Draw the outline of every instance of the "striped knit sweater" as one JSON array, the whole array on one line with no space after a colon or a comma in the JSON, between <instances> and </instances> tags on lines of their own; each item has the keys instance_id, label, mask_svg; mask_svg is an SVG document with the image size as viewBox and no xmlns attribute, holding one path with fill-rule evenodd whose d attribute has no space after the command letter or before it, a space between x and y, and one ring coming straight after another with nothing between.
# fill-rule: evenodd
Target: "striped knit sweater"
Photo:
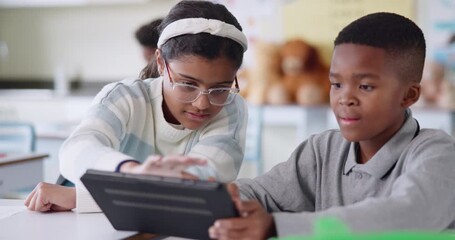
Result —
<instances>
[{"instance_id":1,"label":"striped knit sweater","mask_svg":"<svg viewBox=\"0 0 455 240\"><path fill-rule=\"evenodd\" d=\"M90 195L80 182L80 178L87 169L114 171L118 164L124 160L133 159L143 162L151 154L165 155L186 155L206 159L209 163L205 166L189 167L187 171L203 179L214 176L218 181L227 182L234 180L238 173L242 162L244 151L247 120L247 107L241 96L236 96L234 102L226 106L205 126L196 130L183 129L166 122L162 109L162 88L163 78L142 80L136 79L128 79L106 85L95 98L92 105L84 119L62 146L59 153L60 165L60 170L63 176L76 184L77 194L77 212L87 212L100 211Z\"/></svg>"}]
</instances>

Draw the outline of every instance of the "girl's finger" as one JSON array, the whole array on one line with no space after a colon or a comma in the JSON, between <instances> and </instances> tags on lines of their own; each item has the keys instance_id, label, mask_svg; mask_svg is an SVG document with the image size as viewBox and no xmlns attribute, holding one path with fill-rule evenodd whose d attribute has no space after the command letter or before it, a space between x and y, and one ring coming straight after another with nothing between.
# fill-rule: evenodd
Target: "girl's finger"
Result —
<instances>
[{"instance_id":1,"label":"girl's finger","mask_svg":"<svg viewBox=\"0 0 455 240\"><path fill-rule=\"evenodd\" d=\"M181 172L181 177L185 179L195 180L199 180L200 179L196 176L191 174L184 171Z\"/></svg>"},{"instance_id":2,"label":"girl's finger","mask_svg":"<svg viewBox=\"0 0 455 240\"><path fill-rule=\"evenodd\" d=\"M40 192L36 194L35 203L35 211L43 211L43 209L45 209L47 204L49 204L49 203L44 197L42 193L43 192ZM49 206L48 206L49 208L51 207Z\"/></svg>"},{"instance_id":3,"label":"girl's finger","mask_svg":"<svg viewBox=\"0 0 455 240\"><path fill-rule=\"evenodd\" d=\"M151 155L153 156L149 156L141 165L145 166L149 166L158 165L162 163L162 157L158 155Z\"/></svg>"},{"instance_id":4,"label":"girl's finger","mask_svg":"<svg viewBox=\"0 0 455 240\"><path fill-rule=\"evenodd\" d=\"M52 205L51 208L52 210L57 211L68 211L72 209L68 209L57 205Z\"/></svg>"},{"instance_id":5,"label":"girl's finger","mask_svg":"<svg viewBox=\"0 0 455 240\"><path fill-rule=\"evenodd\" d=\"M29 194L24 202L24 205L28 207L29 206L31 201L33 197L36 193L36 190L38 186L36 186L30 194Z\"/></svg>"},{"instance_id":6,"label":"girl's finger","mask_svg":"<svg viewBox=\"0 0 455 240\"><path fill-rule=\"evenodd\" d=\"M40 204L39 209L38 207L37 211L45 212L50 210L53 205L54 204L48 203L44 204Z\"/></svg>"},{"instance_id":7,"label":"girl's finger","mask_svg":"<svg viewBox=\"0 0 455 240\"><path fill-rule=\"evenodd\" d=\"M30 204L28 205L28 209L34 211L35 207L35 203L37 196L36 192L32 197L30 201Z\"/></svg>"},{"instance_id":8,"label":"girl's finger","mask_svg":"<svg viewBox=\"0 0 455 240\"><path fill-rule=\"evenodd\" d=\"M177 162L194 165L194 164L198 165L202 165L206 164L206 160L198 158L191 157L187 156L178 155L176 156L167 156L163 158L163 161L167 162L168 161L173 162Z\"/></svg>"}]
</instances>

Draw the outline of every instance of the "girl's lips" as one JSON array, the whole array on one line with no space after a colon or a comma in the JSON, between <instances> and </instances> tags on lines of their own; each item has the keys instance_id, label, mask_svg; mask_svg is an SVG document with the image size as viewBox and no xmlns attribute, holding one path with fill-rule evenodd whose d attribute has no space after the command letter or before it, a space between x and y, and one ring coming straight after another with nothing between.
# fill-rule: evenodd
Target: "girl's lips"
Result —
<instances>
[{"instance_id":1,"label":"girl's lips","mask_svg":"<svg viewBox=\"0 0 455 240\"><path fill-rule=\"evenodd\" d=\"M202 114L187 112L185 112L185 114L189 119L197 121L204 121L211 115L207 114Z\"/></svg>"}]
</instances>

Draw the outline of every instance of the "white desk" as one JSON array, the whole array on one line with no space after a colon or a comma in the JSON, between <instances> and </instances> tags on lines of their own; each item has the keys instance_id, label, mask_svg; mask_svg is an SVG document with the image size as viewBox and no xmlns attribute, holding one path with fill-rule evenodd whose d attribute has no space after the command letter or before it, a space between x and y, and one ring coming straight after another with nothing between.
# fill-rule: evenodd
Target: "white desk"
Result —
<instances>
[{"instance_id":1,"label":"white desk","mask_svg":"<svg viewBox=\"0 0 455 240\"><path fill-rule=\"evenodd\" d=\"M28 211L24 208L26 210L0 220L0 239L77 239L116 239L125 238L135 234L134 232L120 231L115 230L108 221L104 214L100 213L88 214L79 214L72 212L63 212L45 213ZM0 207L11 206L23 206L23 200L6 200L0 199Z\"/></svg>"},{"instance_id":2,"label":"white desk","mask_svg":"<svg viewBox=\"0 0 455 240\"><path fill-rule=\"evenodd\" d=\"M103 213L78 214L70 211L66 212L61 212L45 213L29 211L24 206L24 210L18 213L2 219L0 219L0 239L34 239L38 240L59 239L71 240L100 239L133 239L137 240L144 239L163 239L160 237L153 238L150 234L139 234L129 231L118 231L113 228ZM0 199L0 211L3 211L23 206L23 200L12 200ZM169 237L165 240L176 240L183 238Z\"/></svg>"}]
</instances>

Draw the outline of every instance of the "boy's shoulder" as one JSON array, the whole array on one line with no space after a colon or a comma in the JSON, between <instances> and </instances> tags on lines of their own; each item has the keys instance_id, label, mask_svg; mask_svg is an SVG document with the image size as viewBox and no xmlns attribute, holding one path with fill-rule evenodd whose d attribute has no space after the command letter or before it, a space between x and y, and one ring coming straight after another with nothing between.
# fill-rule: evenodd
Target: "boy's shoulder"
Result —
<instances>
[{"instance_id":1,"label":"boy's shoulder","mask_svg":"<svg viewBox=\"0 0 455 240\"><path fill-rule=\"evenodd\" d=\"M402 152L400 158L407 167L407 169L414 169L418 168L425 169L429 168L436 169L443 174L447 171L453 171L455 151L455 138L443 131L438 129L421 129L419 133L408 145Z\"/></svg>"},{"instance_id":2,"label":"boy's shoulder","mask_svg":"<svg viewBox=\"0 0 455 240\"><path fill-rule=\"evenodd\" d=\"M455 138L444 131L439 129L426 128L422 128L419 133L412 142L412 144L418 146L423 144L427 146L429 145L450 144L455 144Z\"/></svg>"}]
</instances>

